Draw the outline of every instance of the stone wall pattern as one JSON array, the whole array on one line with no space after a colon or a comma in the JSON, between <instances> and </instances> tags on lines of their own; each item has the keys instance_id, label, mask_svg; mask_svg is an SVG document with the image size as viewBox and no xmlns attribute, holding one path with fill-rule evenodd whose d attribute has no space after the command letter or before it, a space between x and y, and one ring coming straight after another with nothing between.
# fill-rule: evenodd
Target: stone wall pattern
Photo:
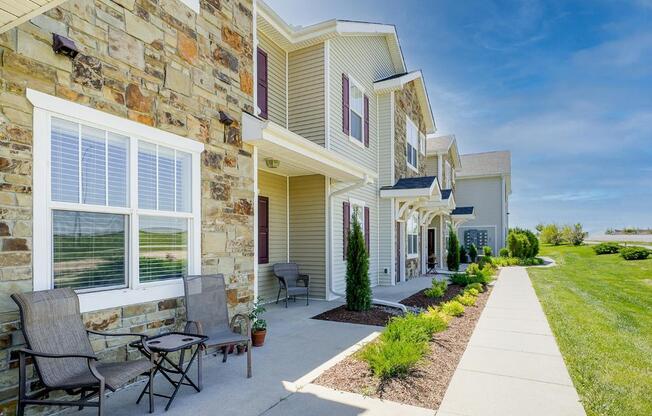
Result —
<instances>
[{"instance_id":1,"label":"stone wall pattern","mask_svg":"<svg viewBox=\"0 0 652 416\"><path fill-rule=\"evenodd\" d=\"M17 356L13 351L24 342L19 330L17 310L9 296L12 292L32 290L32 171L39 168L32 164L32 107L25 96L27 87L206 143L201 168L202 216L202 264L204 273L224 273L227 281L229 306L232 312L247 311L253 299L254 260L253 231L253 165L251 148L242 143L239 121L243 110L253 113L253 63L252 0L201 0L201 10L198 15L178 0L70 0L0 36L0 414L13 414L17 392ZM83 314L86 325L94 329L156 332L183 326L184 306L179 298ZM107 340L93 338L93 345L102 357L125 360L135 353L127 350L125 339ZM52 53L52 33L60 34L73 40L81 52L74 60ZM218 122L221 109L237 121L226 129Z\"/></svg>"},{"instance_id":2,"label":"stone wall pattern","mask_svg":"<svg viewBox=\"0 0 652 416\"><path fill-rule=\"evenodd\" d=\"M425 157L419 153L418 168L418 173L407 166L407 154L406 115L418 126L420 132L425 134L425 124L416 89L415 82L412 81L399 90L395 91L394 130L394 145L395 163L394 161L395 176L396 180L402 178L426 176L426 168ZM406 259L406 278L418 277L420 274L420 258ZM419 239L419 247L421 247L421 236ZM396 252L399 253L397 241Z\"/></svg>"}]
</instances>

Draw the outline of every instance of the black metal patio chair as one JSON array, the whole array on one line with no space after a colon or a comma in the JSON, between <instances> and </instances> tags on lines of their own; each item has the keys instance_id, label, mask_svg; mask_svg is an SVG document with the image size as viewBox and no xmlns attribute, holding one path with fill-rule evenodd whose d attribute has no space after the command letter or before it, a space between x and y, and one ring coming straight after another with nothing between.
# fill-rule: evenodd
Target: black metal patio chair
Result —
<instances>
[{"instance_id":1,"label":"black metal patio chair","mask_svg":"<svg viewBox=\"0 0 652 416\"><path fill-rule=\"evenodd\" d=\"M309 305L309 275L305 274L300 274L298 266L296 263L276 263L273 267L274 273L279 282L279 288L276 302L277 304L280 298L281 291L285 291L285 306L288 307L288 298L292 296L296 302L296 295L305 295L306 299L306 305Z\"/></svg>"},{"instance_id":2,"label":"black metal patio chair","mask_svg":"<svg viewBox=\"0 0 652 416\"><path fill-rule=\"evenodd\" d=\"M222 273L212 275L192 275L184 276L184 283L187 317L186 332L209 336L208 340L203 343L206 348L216 347L224 349L223 362L226 362L230 348L239 345L245 346L247 350L247 378L252 377L251 324L247 315L235 314L229 321L225 282ZM237 321L243 321L246 327L246 336L235 330ZM201 389L202 384L201 373L198 373L198 384Z\"/></svg>"},{"instance_id":3,"label":"black metal patio chair","mask_svg":"<svg viewBox=\"0 0 652 416\"><path fill-rule=\"evenodd\" d=\"M27 405L78 406L80 410L86 407L97 407L99 416L104 415L105 388L114 391L142 374L148 375L152 379L154 366L152 362L146 359L118 362L99 362L92 348L88 333L105 336L136 336L145 339L144 334L118 333L103 333L86 329L82 321L77 294L70 288L59 288L50 290L12 294L12 298L19 308L23 333L28 347L19 350L19 393L17 415L23 416ZM37 374L45 389L27 394L26 362L27 356L33 358ZM69 395L80 395L79 400L70 401L49 399L49 394L53 391L63 391ZM149 402L149 411L153 413L153 396L150 389ZM90 401L97 396L97 401Z\"/></svg>"}]
</instances>

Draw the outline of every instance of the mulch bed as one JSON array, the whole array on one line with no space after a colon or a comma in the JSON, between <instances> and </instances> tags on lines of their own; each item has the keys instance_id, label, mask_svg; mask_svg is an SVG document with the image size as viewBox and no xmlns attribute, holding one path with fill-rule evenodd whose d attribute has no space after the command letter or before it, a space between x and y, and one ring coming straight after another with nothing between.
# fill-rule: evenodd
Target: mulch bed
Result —
<instances>
[{"instance_id":1,"label":"mulch bed","mask_svg":"<svg viewBox=\"0 0 652 416\"><path fill-rule=\"evenodd\" d=\"M359 324L382 326L386 326L390 319L397 314L390 312L387 308L380 306L373 306L370 310L361 312L351 311L347 310L345 305L326 311L313 317L313 319Z\"/></svg>"},{"instance_id":2,"label":"mulch bed","mask_svg":"<svg viewBox=\"0 0 652 416\"><path fill-rule=\"evenodd\" d=\"M345 359L328 370L316 379L313 383L335 389L431 409L437 409L440 405L451 378L459 362L489 296L490 288L485 292L480 294L475 307L466 307L465 314L461 317L452 319L448 329L435 335L430 345L431 350L418 368L405 378L397 378L382 382L371 373L366 363L357 359L355 354ZM414 298L417 294L406 299Z\"/></svg>"},{"instance_id":3,"label":"mulch bed","mask_svg":"<svg viewBox=\"0 0 652 416\"><path fill-rule=\"evenodd\" d=\"M432 306L436 306L452 299L462 292L463 288L462 286L454 284L449 284L447 290L442 298L430 298L425 295L425 289L410 296L400 301L401 304L408 306L426 309Z\"/></svg>"}]
</instances>

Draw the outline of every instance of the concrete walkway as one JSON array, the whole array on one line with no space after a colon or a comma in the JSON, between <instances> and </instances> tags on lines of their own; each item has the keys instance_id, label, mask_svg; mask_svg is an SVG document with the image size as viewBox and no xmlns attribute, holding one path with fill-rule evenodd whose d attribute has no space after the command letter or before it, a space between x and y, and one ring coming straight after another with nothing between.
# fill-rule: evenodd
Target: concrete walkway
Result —
<instances>
[{"instance_id":1,"label":"concrete walkway","mask_svg":"<svg viewBox=\"0 0 652 416\"><path fill-rule=\"evenodd\" d=\"M449 386L437 416L517 416L521 415L536 416L584 416L585 413L545 316L537 298L525 268L521 267L503 268Z\"/></svg>"}]
</instances>

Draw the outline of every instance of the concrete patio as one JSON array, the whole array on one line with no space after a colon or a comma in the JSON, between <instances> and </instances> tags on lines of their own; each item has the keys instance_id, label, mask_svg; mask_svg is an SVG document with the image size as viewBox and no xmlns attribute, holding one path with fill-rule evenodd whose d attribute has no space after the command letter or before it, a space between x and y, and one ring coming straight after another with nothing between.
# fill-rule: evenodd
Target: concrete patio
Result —
<instances>
[{"instance_id":1,"label":"concrete patio","mask_svg":"<svg viewBox=\"0 0 652 416\"><path fill-rule=\"evenodd\" d=\"M435 414L434 412L333 390L309 384L318 374L320 367L357 343L383 329L379 327L313 320L311 317L342 304L341 301L311 301L309 307L300 300L289 303L289 308L273 304L267 306L268 335L264 347L253 349L253 378L246 379L246 356L230 355L226 363L212 356L204 361L204 388L200 394L188 387L183 386L168 413L164 411L165 399L155 398L156 415L240 415L244 416L265 415L355 415ZM138 383L114 394L107 400L106 415L130 415L147 414L147 399L136 405L136 400L144 384ZM393 301L398 301L430 285L431 277L425 277L411 280L395 287L374 287L374 296ZM156 381L156 391L165 394L171 393L171 386L159 376ZM93 415L97 412L90 408L79 412L72 410L70 414Z\"/></svg>"}]
</instances>

